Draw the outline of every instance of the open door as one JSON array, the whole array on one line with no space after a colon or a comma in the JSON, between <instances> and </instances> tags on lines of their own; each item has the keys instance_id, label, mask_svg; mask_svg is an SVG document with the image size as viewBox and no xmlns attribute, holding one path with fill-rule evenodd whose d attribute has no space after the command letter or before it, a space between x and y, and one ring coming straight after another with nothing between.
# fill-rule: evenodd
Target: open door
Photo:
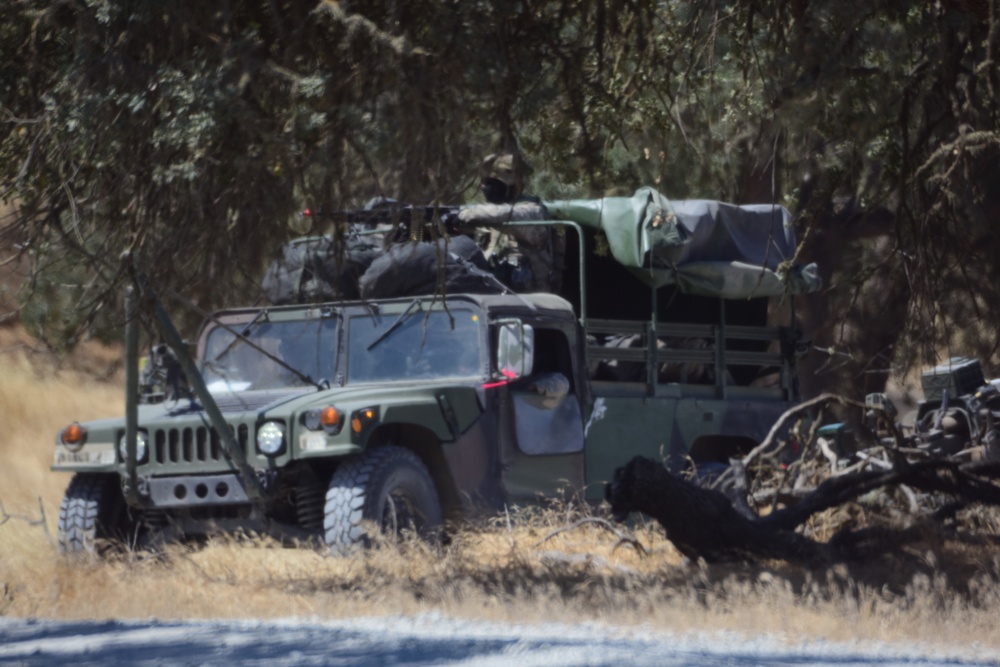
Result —
<instances>
[{"instance_id":1,"label":"open door","mask_svg":"<svg viewBox=\"0 0 1000 667\"><path fill-rule=\"evenodd\" d=\"M582 414L571 355L570 336L576 335L572 330L536 324L523 326L498 345L500 352L498 368L504 369L503 360L513 360L512 375L518 375L507 386L500 417L507 436L501 439L501 478L508 499L533 499L540 494L550 496L582 494L584 481L584 438ZM525 352L522 356L504 353L504 344L519 336Z\"/></svg>"}]
</instances>

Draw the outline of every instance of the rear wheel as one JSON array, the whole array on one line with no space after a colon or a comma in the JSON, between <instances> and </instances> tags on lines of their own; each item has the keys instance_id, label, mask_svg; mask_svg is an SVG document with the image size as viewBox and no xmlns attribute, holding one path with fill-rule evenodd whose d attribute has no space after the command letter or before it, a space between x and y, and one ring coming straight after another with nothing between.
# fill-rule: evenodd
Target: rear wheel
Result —
<instances>
[{"instance_id":1,"label":"rear wheel","mask_svg":"<svg viewBox=\"0 0 1000 667\"><path fill-rule=\"evenodd\" d=\"M357 546L367 546L372 542L363 523L372 522L384 533L398 535L405 530L411 530L426 538L435 538L442 522L442 514L436 490L427 468L413 452L397 446L383 446L363 453L342 463L334 473L329 484L324 505L324 538L335 553L345 553Z\"/></svg>"},{"instance_id":2,"label":"rear wheel","mask_svg":"<svg viewBox=\"0 0 1000 667\"><path fill-rule=\"evenodd\" d=\"M127 536L127 514L124 499L118 486L117 475L86 473L77 473L72 479L61 502L58 523L58 539L60 551L67 554L78 553L96 553L100 541L110 539L122 540Z\"/></svg>"}]
</instances>

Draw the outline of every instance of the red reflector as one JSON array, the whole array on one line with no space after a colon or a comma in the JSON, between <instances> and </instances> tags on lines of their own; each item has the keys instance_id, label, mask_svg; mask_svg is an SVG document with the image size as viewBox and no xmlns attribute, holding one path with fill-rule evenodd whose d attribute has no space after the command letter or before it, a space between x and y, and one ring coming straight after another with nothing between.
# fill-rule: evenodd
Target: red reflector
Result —
<instances>
[{"instance_id":1,"label":"red reflector","mask_svg":"<svg viewBox=\"0 0 1000 667\"><path fill-rule=\"evenodd\" d=\"M510 380L501 380L503 381L492 382L483 384L481 388L486 389L494 388L508 384Z\"/></svg>"}]
</instances>

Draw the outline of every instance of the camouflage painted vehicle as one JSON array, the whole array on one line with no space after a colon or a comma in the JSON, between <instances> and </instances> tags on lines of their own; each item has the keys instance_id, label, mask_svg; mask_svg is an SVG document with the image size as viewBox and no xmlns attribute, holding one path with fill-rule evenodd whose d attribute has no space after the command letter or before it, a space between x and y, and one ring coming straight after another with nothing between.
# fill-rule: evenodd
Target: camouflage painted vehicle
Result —
<instances>
[{"instance_id":1,"label":"camouflage painted vehicle","mask_svg":"<svg viewBox=\"0 0 1000 667\"><path fill-rule=\"evenodd\" d=\"M613 471L634 456L665 457L676 467L724 460L759 443L779 415L798 399L794 365L799 343L795 326L765 326L758 321L777 285L790 289L764 261L748 274L771 290L726 300L727 292L700 294L644 279L670 272L659 267L632 266L598 249L610 240L612 220L575 211L576 202L553 203L562 224L577 235L578 290L572 300L551 294L460 294L226 310L211 317L202 328L193 360L160 307L156 307L162 331L191 383L193 398L137 405L136 326L127 333L129 399L126 417L67 426L57 437L53 470L74 472L60 510L59 541L64 552L91 550L104 537L136 543L176 535L243 529L322 539L338 552L366 542L368 521L390 531L408 527L433 536L449 521L500 511L505 505L570 494L598 503ZM684 224L680 203L653 199L632 227L661 231L667 210ZM625 218L637 209L633 199L599 200L606 213ZM629 314L623 290L644 310L643 318L620 318ZM703 285L713 274L702 265L689 283ZM752 324L726 321L753 310ZM716 278L728 267L745 270L723 257ZM608 313L605 319L589 318L587 310ZM677 322L677 313L698 316Z\"/></svg>"}]
</instances>

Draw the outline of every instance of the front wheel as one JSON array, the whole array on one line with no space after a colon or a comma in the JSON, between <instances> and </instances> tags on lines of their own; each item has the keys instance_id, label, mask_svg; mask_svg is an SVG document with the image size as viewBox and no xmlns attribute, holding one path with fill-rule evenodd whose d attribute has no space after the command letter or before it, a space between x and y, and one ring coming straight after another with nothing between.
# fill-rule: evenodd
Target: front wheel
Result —
<instances>
[{"instance_id":1,"label":"front wheel","mask_svg":"<svg viewBox=\"0 0 1000 667\"><path fill-rule=\"evenodd\" d=\"M367 521L376 524L382 532L398 535L404 530L413 530L426 539L435 537L442 523L442 513L434 483L425 465L413 452L398 446L383 446L362 453L342 463L333 474L326 494L324 510L324 536L327 543L335 553L345 553L357 546L368 546L372 541L363 524Z\"/></svg>"},{"instance_id":2,"label":"front wheel","mask_svg":"<svg viewBox=\"0 0 1000 667\"><path fill-rule=\"evenodd\" d=\"M96 553L98 542L104 539L121 539L125 537L126 508L116 475L85 473L77 473L71 480L60 506L58 525L58 540L60 551L65 554L82 553Z\"/></svg>"}]
</instances>

